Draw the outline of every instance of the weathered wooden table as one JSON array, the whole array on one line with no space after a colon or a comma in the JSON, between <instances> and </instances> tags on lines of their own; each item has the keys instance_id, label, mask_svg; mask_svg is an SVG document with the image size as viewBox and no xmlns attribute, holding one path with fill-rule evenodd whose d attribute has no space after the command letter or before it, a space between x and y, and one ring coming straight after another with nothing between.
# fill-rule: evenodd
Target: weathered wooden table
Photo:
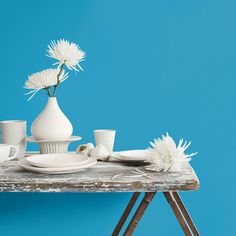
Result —
<instances>
[{"instance_id":1,"label":"weathered wooden table","mask_svg":"<svg viewBox=\"0 0 236 236\"><path fill-rule=\"evenodd\" d=\"M194 171L189 164L183 165L181 171L177 172L159 173L144 170L146 167L134 166L128 166L115 162L99 162L93 167L87 170L72 174L58 175L51 175L39 174L23 170L18 166L16 161L11 161L0 164L0 191L3 192L132 192L134 193L128 205L120 219L112 234L113 236L118 235L142 191L145 193L143 198L128 226L123 235L131 235L143 215L145 211L157 192L162 192L178 220L181 227L186 235L200 235L180 197L177 191L185 191L196 190L199 186L199 181ZM138 170L146 173L146 176L136 175L132 172Z\"/></svg>"}]
</instances>

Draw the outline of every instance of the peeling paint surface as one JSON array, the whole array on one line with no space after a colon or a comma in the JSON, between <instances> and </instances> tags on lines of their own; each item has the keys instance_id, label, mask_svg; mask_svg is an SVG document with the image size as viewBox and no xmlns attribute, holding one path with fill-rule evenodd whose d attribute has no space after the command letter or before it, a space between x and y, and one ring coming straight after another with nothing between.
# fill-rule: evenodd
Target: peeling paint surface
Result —
<instances>
[{"instance_id":1,"label":"peeling paint surface","mask_svg":"<svg viewBox=\"0 0 236 236\"><path fill-rule=\"evenodd\" d=\"M128 192L177 191L186 191L199 189L199 181L192 167L188 164L184 164L179 172L172 172L160 173L145 170L145 166L129 166L116 162L99 162L94 166L86 170L82 170L76 173L55 175L49 175L36 173L24 170L18 166L17 161L12 161L8 162L0 163L0 192ZM139 170L145 173L149 178L139 175L135 176L131 172L135 170Z\"/></svg>"}]
</instances>

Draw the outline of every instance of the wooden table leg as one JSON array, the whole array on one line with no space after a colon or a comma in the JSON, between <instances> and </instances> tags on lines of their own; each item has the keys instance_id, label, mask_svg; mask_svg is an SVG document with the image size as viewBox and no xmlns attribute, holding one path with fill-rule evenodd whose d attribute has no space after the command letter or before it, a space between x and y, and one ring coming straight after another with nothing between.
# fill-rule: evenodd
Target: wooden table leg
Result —
<instances>
[{"instance_id":1,"label":"wooden table leg","mask_svg":"<svg viewBox=\"0 0 236 236\"><path fill-rule=\"evenodd\" d=\"M129 215L135 204L140 194L141 193L135 192L132 197L127 206L118 223L112 234L112 236L118 236L118 235L124 224Z\"/></svg>"},{"instance_id":2,"label":"wooden table leg","mask_svg":"<svg viewBox=\"0 0 236 236\"><path fill-rule=\"evenodd\" d=\"M185 235L190 236L192 236L192 234L189 228L189 227L185 221L185 220L174 198L175 197L173 197L171 192L164 192L164 195L167 201L171 207L178 220L178 221L181 226L183 231L184 231Z\"/></svg>"},{"instance_id":3,"label":"wooden table leg","mask_svg":"<svg viewBox=\"0 0 236 236\"><path fill-rule=\"evenodd\" d=\"M146 192L139 206L130 222L124 234L124 236L128 236L132 235L133 232L135 228L139 222L143 215L146 209L154 197L156 193L157 192Z\"/></svg>"},{"instance_id":4,"label":"wooden table leg","mask_svg":"<svg viewBox=\"0 0 236 236\"><path fill-rule=\"evenodd\" d=\"M194 236L198 236L200 235L192 219L191 218L191 217L186 208L179 195L178 192L172 192L172 194L178 206L184 217L192 232Z\"/></svg>"}]
</instances>

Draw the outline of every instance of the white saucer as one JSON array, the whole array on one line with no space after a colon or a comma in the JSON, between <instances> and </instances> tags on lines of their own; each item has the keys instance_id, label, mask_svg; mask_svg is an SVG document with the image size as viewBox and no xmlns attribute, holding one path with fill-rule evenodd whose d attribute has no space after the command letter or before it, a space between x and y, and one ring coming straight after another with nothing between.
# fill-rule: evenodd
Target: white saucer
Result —
<instances>
[{"instance_id":1,"label":"white saucer","mask_svg":"<svg viewBox=\"0 0 236 236\"><path fill-rule=\"evenodd\" d=\"M38 143L58 142L70 142L77 141L81 140L81 137L79 136L72 136L66 139L60 140L38 140L33 137L34 136L30 136L26 138L26 140L27 142Z\"/></svg>"},{"instance_id":2,"label":"white saucer","mask_svg":"<svg viewBox=\"0 0 236 236\"><path fill-rule=\"evenodd\" d=\"M70 154L66 153L64 154L48 154L38 155L34 155L27 157L26 158L26 159L29 163L30 164L37 167L49 168L66 167L70 167L75 166L82 165L88 162L89 161L89 157L84 155L78 154Z\"/></svg>"},{"instance_id":3,"label":"white saucer","mask_svg":"<svg viewBox=\"0 0 236 236\"><path fill-rule=\"evenodd\" d=\"M35 172L45 174L61 174L72 173L80 171L92 166L96 164L97 162L97 160L93 158L89 158L89 161L86 163L85 164L71 167L67 167L49 168L43 168L31 166L27 160L25 159L23 159L18 162L19 166L23 168L24 169Z\"/></svg>"},{"instance_id":4,"label":"white saucer","mask_svg":"<svg viewBox=\"0 0 236 236\"><path fill-rule=\"evenodd\" d=\"M146 150L130 150L126 151L114 152L110 155L113 157L121 161L126 162L141 162L148 161L150 158L151 157L147 155L148 153L148 151Z\"/></svg>"}]
</instances>

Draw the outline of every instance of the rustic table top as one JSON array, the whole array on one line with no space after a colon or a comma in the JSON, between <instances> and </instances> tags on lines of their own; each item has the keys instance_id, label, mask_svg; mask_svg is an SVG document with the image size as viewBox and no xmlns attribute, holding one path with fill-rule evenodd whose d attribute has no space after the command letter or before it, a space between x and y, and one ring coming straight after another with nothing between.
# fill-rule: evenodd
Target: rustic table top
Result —
<instances>
[{"instance_id":1,"label":"rustic table top","mask_svg":"<svg viewBox=\"0 0 236 236\"><path fill-rule=\"evenodd\" d=\"M94 166L86 170L71 174L49 175L36 173L24 170L18 166L17 161L12 161L8 162L0 163L0 192L131 192L182 191L196 190L199 186L199 181L193 169L188 163L183 165L180 171L176 172L156 173L158 172L147 171L144 166L130 166L117 162L99 162ZM145 176L137 174L136 171L140 171L146 174Z\"/></svg>"}]
</instances>

